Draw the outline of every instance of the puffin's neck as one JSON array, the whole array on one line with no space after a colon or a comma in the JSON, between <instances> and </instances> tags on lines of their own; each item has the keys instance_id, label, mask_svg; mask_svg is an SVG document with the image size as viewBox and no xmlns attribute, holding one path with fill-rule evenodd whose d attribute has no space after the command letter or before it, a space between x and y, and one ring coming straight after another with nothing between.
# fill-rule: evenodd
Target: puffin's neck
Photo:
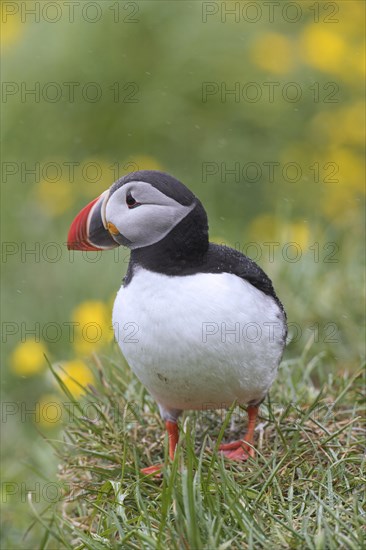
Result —
<instances>
[{"instance_id":1,"label":"puffin's neck","mask_svg":"<svg viewBox=\"0 0 366 550\"><path fill-rule=\"evenodd\" d=\"M152 245L146 247L135 249L131 251L130 262L127 276L125 280L126 285L132 276L134 267L142 267L149 270L169 275L178 275L189 267L193 268L202 264L209 245L207 215L201 203L198 200L196 207L165 237L160 241Z\"/></svg>"}]
</instances>

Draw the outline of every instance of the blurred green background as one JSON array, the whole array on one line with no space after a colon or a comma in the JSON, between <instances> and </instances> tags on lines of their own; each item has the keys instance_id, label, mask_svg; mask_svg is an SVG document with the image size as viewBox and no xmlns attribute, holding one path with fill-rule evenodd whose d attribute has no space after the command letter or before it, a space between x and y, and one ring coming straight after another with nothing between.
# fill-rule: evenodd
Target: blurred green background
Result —
<instances>
[{"instance_id":1,"label":"blurred green background","mask_svg":"<svg viewBox=\"0 0 366 550\"><path fill-rule=\"evenodd\" d=\"M364 3L356 1L283 3L237 2L164 1L104 2L2 2L2 266L3 270L2 327L3 471L2 498L7 548L16 547L31 517L25 496L41 478L52 479L56 468L51 449L40 433L57 439L59 422L48 405L62 400L46 366L44 353L55 366L63 365L62 377L76 397L82 391L67 375L85 384L93 381L91 353L117 354L110 329L110 311L128 263L127 250L97 254L68 253L65 245L69 225L79 209L111 185L116 178L135 169L162 169L184 182L201 198L209 215L211 239L241 249L267 270L287 311L290 324L288 356L301 354L306 345L324 361L324 368L337 374L354 367L363 351L362 300L364 157Z\"/></svg>"}]
</instances>

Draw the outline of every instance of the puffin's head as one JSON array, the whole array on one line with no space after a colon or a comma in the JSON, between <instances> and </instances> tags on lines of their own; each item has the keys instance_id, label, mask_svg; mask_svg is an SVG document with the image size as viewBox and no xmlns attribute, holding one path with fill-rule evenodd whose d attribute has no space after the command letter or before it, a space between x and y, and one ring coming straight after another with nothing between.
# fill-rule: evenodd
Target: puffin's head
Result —
<instances>
[{"instance_id":1,"label":"puffin's head","mask_svg":"<svg viewBox=\"0 0 366 550\"><path fill-rule=\"evenodd\" d=\"M68 248L75 250L106 250L121 245L127 246L131 249L143 248L159 242L165 237L188 216L192 214L192 222L200 219L202 227L207 229L207 219L203 208L200 202L189 189L180 182L168 174L158 171L149 171L145 170L131 173L116 181L110 188L81 210L72 223L68 236Z\"/></svg>"}]
</instances>

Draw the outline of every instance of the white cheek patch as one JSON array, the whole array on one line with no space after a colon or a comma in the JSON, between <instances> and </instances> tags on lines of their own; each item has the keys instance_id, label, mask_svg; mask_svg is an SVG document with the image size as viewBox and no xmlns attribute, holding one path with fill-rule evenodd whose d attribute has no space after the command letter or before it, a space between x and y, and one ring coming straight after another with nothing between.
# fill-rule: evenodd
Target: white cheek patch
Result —
<instances>
[{"instance_id":1,"label":"white cheek patch","mask_svg":"<svg viewBox=\"0 0 366 550\"><path fill-rule=\"evenodd\" d=\"M145 182L130 182L113 193L107 203L105 214L107 222L113 223L122 235L131 242L130 248L139 248L155 244L161 240L196 207L195 202L188 206L183 205L159 191L151 185ZM126 201L126 196L129 191L133 197L141 205L133 208L128 208Z\"/></svg>"}]
</instances>

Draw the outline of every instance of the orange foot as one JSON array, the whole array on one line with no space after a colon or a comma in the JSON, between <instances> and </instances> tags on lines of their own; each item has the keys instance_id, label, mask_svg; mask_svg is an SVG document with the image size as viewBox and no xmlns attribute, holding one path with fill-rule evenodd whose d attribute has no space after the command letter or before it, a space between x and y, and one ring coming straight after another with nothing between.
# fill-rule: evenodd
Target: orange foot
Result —
<instances>
[{"instance_id":1,"label":"orange foot","mask_svg":"<svg viewBox=\"0 0 366 550\"><path fill-rule=\"evenodd\" d=\"M221 444L219 447L219 451L226 451L235 450L242 446L243 442L243 440L238 440L225 444Z\"/></svg>"},{"instance_id":2,"label":"orange foot","mask_svg":"<svg viewBox=\"0 0 366 550\"><path fill-rule=\"evenodd\" d=\"M165 424L166 424L166 428L168 433L169 447L169 456L171 460L173 460L176 447L178 442L179 436L179 432L177 424L178 423L167 420ZM162 474L163 464L157 464L142 469L140 470L142 474L147 475L154 475L155 478L161 478Z\"/></svg>"},{"instance_id":3,"label":"orange foot","mask_svg":"<svg viewBox=\"0 0 366 550\"><path fill-rule=\"evenodd\" d=\"M220 445L219 450L223 452L224 456L229 459L239 461L244 461L251 457L253 458L255 455L255 451L252 446L254 441L254 433L256 420L258 412L258 406L248 406L248 413L249 419L247 432L244 438L241 440L234 441L230 443Z\"/></svg>"},{"instance_id":4,"label":"orange foot","mask_svg":"<svg viewBox=\"0 0 366 550\"><path fill-rule=\"evenodd\" d=\"M254 449L248 445L247 445L245 441L236 441L228 444L220 445L219 450L221 450L226 458L233 460L240 461L245 461L250 457L254 457L255 453Z\"/></svg>"},{"instance_id":5,"label":"orange foot","mask_svg":"<svg viewBox=\"0 0 366 550\"><path fill-rule=\"evenodd\" d=\"M142 469L140 470L142 474L147 475L154 475L155 478L161 478L162 476L162 471L163 465L161 464L157 464Z\"/></svg>"}]
</instances>

